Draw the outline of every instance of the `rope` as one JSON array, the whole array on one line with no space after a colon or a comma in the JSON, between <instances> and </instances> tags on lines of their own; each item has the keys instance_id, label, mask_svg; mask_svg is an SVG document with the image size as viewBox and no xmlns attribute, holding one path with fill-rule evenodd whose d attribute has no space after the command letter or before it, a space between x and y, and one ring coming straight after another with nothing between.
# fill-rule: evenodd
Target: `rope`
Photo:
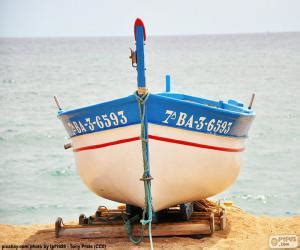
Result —
<instances>
[{"instance_id":1,"label":"rope","mask_svg":"<svg viewBox=\"0 0 300 250\"><path fill-rule=\"evenodd\" d=\"M152 232L152 205L151 182L152 178L150 174L149 154L148 145L148 126L146 108L146 103L150 93L146 93L140 96L135 92L135 96L138 102L140 114L141 126L141 135L140 137L142 142L143 162L144 171L143 175L141 179L144 183L145 201L142 217L140 221L142 228L141 232L141 236L137 239L133 237L132 230L132 223L138 219L138 215L133 217L134 218L128 219L125 223L125 227L127 231L129 239L135 244L139 244L143 240L144 232L144 227L148 224L150 247L151 250L153 249Z\"/></svg>"},{"instance_id":2,"label":"rope","mask_svg":"<svg viewBox=\"0 0 300 250\"><path fill-rule=\"evenodd\" d=\"M139 219L139 215L137 215L129 219L127 219L124 225L127 232L129 238L131 242L135 243L133 244L138 244L143 240L144 236L144 225L142 225L141 230L141 236L139 238L135 238L133 235L132 230L132 224Z\"/></svg>"}]
</instances>

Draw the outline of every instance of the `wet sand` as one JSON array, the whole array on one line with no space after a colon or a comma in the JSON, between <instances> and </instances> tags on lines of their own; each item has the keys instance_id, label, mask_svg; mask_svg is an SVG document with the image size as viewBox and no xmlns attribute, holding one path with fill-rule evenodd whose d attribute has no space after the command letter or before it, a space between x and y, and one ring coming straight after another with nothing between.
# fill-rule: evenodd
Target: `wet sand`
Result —
<instances>
[{"instance_id":1,"label":"wet sand","mask_svg":"<svg viewBox=\"0 0 300 250\"><path fill-rule=\"evenodd\" d=\"M155 249L244 249L269 249L269 236L281 234L295 234L300 236L300 216L284 217L256 216L247 213L236 207L227 208L227 225L225 231L216 231L213 235L199 239L188 237L164 237L154 238L154 245ZM53 249L61 249L56 245L65 246L70 249L78 249L75 245L79 245L83 244L95 247L94 249L99 248L105 245L107 249L149 249L149 241L147 238L139 245L134 245L126 238L85 239L55 238L54 231L48 231L54 228L54 225L30 225L26 226L16 225L0 225L0 243L2 246L6 244L25 245L37 245L53 247ZM80 249L90 249L87 247L82 247ZM74 248L70 247L72 243Z\"/></svg>"}]
</instances>

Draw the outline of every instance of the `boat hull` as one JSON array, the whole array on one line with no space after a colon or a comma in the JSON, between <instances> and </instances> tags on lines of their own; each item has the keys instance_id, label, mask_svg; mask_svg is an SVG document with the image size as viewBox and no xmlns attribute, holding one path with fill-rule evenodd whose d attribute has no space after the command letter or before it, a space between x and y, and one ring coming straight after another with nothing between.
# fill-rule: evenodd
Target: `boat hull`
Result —
<instances>
[{"instance_id":1,"label":"boat hull","mask_svg":"<svg viewBox=\"0 0 300 250\"><path fill-rule=\"evenodd\" d=\"M221 137L188 131L153 124L149 124L149 152L151 168L153 209L157 211L174 205L201 199L209 197L221 192L233 183L239 174L241 162L241 152L244 146L244 139ZM86 135L73 138L73 147L79 149L85 149L74 153L79 174L83 181L93 192L102 197L115 201L142 207L144 206L144 189L143 182L139 180L143 174L143 163L141 147L141 142L138 137L140 132L140 124ZM98 148L88 148L92 145L98 145Z\"/></svg>"},{"instance_id":2,"label":"boat hull","mask_svg":"<svg viewBox=\"0 0 300 250\"><path fill-rule=\"evenodd\" d=\"M251 112L243 108L220 102L214 102L192 97L172 95L168 96L160 95L149 95L146 105L146 112L150 166L150 172L153 179L151 183L153 206L155 212L171 206L210 197L223 191L233 183L239 174L245 139L254 116ZM93 192L102 197L118 202L144 207L145 198L144 184L141 180L144 169L141 135L141 123L140 112L136 98L134 95L128 97L109 102L75 110L60 112L59 116L71 138L78 172L83 181Z\"/></svg>"}]
</instances>

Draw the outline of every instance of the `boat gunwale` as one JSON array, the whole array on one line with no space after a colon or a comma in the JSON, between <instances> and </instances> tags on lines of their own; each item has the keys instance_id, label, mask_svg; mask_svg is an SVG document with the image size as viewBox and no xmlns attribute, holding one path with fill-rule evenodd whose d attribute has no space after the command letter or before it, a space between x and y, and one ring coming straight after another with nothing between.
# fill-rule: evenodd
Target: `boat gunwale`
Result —
<instances>
[{"instance_id":1,"label":"boat gunwale","mask_svg":"<svg viewBox=\"0 0 300 250\"><path fill-rule=\"evenodd\" d=\"M190 101L187 99L181 99L170 96L166 96L165 93L160 93L156 94L148 93L152 96L169 99L178 103L182 103L201 107L202 108L219 113L223 115L233 115L239 117L255 117L255 113L253 111L246 108L240 107L235 106L228 103L223 103L227 106L242 110L240 111L231 110L224 107L224 108L206 105L198 102ZM116 105L121 105L124 103L130 103L135 102L135 95L133 94L128 96L112 100L94 104L78 108L71 109L67 110L58 110L58 117L75 114L86 111L90 109L107 105L115 106ZM185 98L197 99L216 103L216 105L221 102L214 101L209 99L196 97L179 93L173 93L171 94L181 95Z\"/></svg>"}]
</instances>

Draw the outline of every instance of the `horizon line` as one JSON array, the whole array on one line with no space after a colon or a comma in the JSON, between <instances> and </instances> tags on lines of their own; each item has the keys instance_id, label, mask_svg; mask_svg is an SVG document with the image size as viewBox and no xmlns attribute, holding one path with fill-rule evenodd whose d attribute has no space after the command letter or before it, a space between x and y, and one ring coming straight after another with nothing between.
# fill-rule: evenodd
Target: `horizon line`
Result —
<instances>
[{"instance_id":1,"label":"horizon line","mask_svg":"<svg viewBox=\"0 0 300 250\"><path fill-rule=\"evenodd\" d=\"M166 34L168 35L161 34L147 35L148 39L150 37L182 37L203 36L220 36L225 35L223 36L230 35L244 35L265 34L271 34L292 33L300 33L300 30L296 31L292 30L294 31L269 31L249 32L238 32L218 33L212 33L192 34ZM12 39L33 38L123 38L132 37L132 35L98 35L88 36L90 35L84 36L86 35L80 36L81 35L77 36L0 36L0 39Z\"/></svg>"}]
</instances>

